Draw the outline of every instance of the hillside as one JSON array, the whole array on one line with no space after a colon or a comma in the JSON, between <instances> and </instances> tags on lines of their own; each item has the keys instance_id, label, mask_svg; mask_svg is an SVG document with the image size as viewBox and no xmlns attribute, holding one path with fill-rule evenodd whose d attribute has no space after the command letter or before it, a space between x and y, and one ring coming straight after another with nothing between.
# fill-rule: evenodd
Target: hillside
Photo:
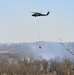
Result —
<instances>
[{"instance_id":1,"label":"hillside","mask_svg":"<svg viewBox=\"0 0 74 75\"><path fill-rule=\"evenodd\" d=\"M65 57L63 56L70 57L74 57L67 51L66 50L60 43L56 42L48 42L40 41L42 42L38 42L26 43L14 43L8 44L9 43L1 44L0 45L0 55L2 51L6 51L10 53L12 53L16 55L24 56L28 57L41 58L49 59L57 57ZM68 42L63 44L67 45L65 46L69 48L70 48L71 51L74 52L74 42ZM42 47L40 50L38 47L40 44Z\"/></svg>"}]
</instances>

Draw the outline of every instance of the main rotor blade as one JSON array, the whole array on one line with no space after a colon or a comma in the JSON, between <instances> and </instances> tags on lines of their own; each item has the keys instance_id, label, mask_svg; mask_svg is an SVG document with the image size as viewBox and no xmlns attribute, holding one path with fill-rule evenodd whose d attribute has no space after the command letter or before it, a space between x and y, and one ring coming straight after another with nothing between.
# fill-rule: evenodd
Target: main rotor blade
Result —
<instances>
[{"instance_id":1,"label":"main rotor blade","mask_svg":"<svg viewBox=\"0 0 74 75\"><path fill-rule=\"evenodd\" d=\"M33 13L39 13L37 12L30 12Z\"/></svg>"}]
</instances>

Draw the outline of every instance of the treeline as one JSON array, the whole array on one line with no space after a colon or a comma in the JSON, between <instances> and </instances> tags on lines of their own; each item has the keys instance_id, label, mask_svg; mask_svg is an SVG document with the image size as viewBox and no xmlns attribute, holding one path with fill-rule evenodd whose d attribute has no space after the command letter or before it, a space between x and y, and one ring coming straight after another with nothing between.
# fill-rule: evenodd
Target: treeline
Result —
<instances>
[{"instance_id":1,"label":"treeline","mask_svg":"<svg viewBox=\"0 0 74 75\"><path fill-rule=\"evenodd\" d=\"M24 58L23 60L19 59L18 62L14 63L14 62L1 61L0 64L0 75L5 75L3 74L10 75L38 75L49 74L49 73L53 74L54 73L58 75L74 75L74 62L73 62L69 59L66 58L61 61L57 61L52 59L48 61L46 60L40 60L28 59Z\"/></svg>"},{"instance_id":2,"label":"treeline","mask_svg":"<svg viewBox=\"0 0 74 75\"><path fill-rule=\"evenodd\" d=\"M74 60L73 63L70 59L64 58L63 60L59 62L54 60L51 60L50 63L49 71L53 73L55 71L57 75L74 75Z\"/></svg>"}]
</instances>

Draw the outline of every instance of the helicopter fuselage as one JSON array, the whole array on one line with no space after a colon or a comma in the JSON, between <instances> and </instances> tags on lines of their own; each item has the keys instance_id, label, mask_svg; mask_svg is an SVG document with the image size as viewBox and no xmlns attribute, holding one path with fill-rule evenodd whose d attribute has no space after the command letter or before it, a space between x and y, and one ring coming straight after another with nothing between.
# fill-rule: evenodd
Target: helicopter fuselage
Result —
<instances>
[{"instance_id":1,"label":"helicopter fuselage","mask_svg":"<svg viewBox=\"0 0 74 75\"><path fill-rule=\"evenodd\" d=\"M47 12L47 14L37 13L32 14L32 16L36 17L41 16L45 16L49 15L50 12Z\"/></svg>"}]
</instances>

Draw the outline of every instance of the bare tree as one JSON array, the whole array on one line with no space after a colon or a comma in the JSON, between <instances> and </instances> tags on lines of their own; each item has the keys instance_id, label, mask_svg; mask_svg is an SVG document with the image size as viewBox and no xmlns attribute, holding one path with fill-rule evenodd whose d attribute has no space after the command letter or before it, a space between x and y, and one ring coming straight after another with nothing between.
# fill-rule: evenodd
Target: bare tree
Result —
<instances>
[{"instance_id":1,"label":"bare tree","mask_svg":"<svg viewBox=\"0 0 74 75\"><path fill-rule=\"evenodd\" d=\"M41 62L43 69L43 71L46 75L48 70L49 61L45 60L42 60Z\"/></svg>"},{"instance_id":2,"label":"bare tree","mask_svg":"<svg viewBox=\"0 0 74 75\"><path fill-rule=\"evenodd\" d=\"M61 43L59 44L62 44L65 49L74 56L74 54L71 50L70 52L70 48L66 47L64 43L63 43L61 39L60 38Z\"/></svg>"}]
</instances>

